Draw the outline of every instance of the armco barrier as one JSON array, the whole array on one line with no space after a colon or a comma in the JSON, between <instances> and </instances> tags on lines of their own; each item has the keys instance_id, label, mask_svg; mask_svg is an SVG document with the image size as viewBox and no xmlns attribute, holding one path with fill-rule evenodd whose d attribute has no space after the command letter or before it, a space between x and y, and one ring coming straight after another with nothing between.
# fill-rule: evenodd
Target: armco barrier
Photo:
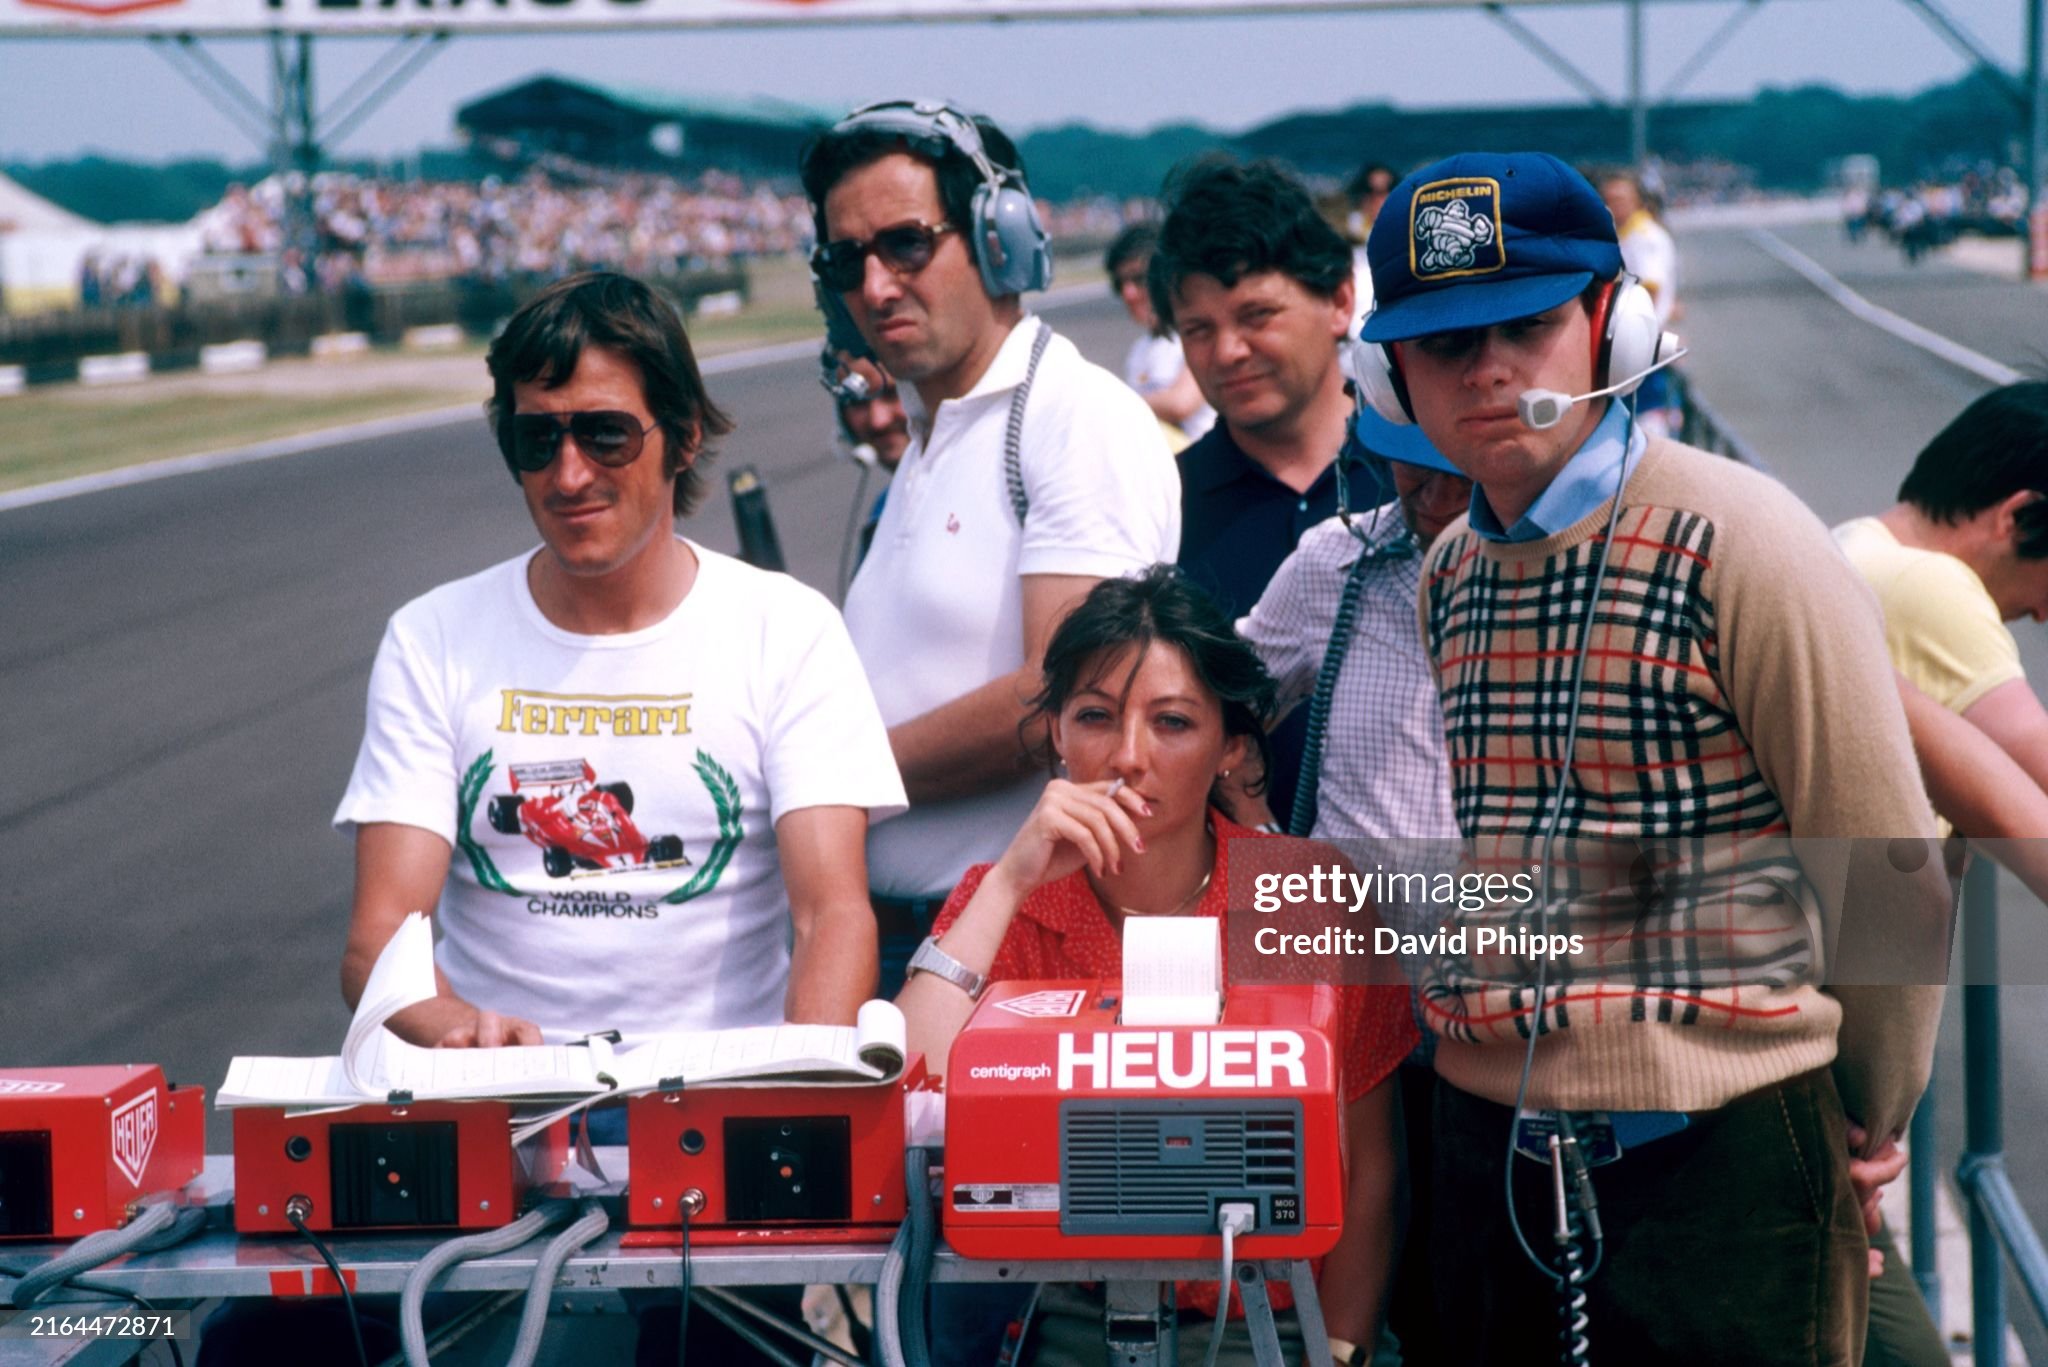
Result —
<instances>
[{"instance_id":1,"label":"armco barrier","mask_svg":"<svg viewBox=\"0 0 2048 1367\"><path fill-rule=\"evenodd\" d=\"M309 355L316 339L333 334L363 334L371 344L393 346L411 329L454 326L470 337L489 338L498 324L551 278L538 276L494 281L437 281L324 295L196 299L173 306L104 308L22 316L0 315L0 367L22 366L26 385L77 379L84 359L138 353L151 357L150 370L198 366L204 348L257 341L272 355ZM743 265L657 277L654 282L689 312L706 296L748 296L748 278Z\"/></svg>"},{"instance_id":2,"label":"armco barrier","mask_svg":"<svg viewBox=\"0 0 2048 1367\"><path fill-rule=\"evenodd\" d=\"M1967 1199L1972 1275L1972 1348L1975 1367L2004 1367L2006 1343L2005 1268L2008 1259L2040 1322L2048 1327L2048 1254L2008 1175L2004 1157L2002 1039L1998 975L1997 868L1979 854L1965 879L1963 918L1963 976L1965 1151L1957 1163L1955 1179ZM1923 1160L1917 1148L1911 1156L1916 1164Z\"/></svg>"}]
</instances>

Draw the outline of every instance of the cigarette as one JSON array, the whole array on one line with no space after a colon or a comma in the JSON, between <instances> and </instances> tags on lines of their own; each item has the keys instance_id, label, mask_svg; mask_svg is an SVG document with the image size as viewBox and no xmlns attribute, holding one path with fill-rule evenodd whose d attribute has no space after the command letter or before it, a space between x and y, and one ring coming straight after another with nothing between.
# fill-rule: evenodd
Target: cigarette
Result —
<instances>
[{"instance_id":1,"label":"cigarette","mask_svg":"<svg viewBox=\"0 0 2048 1367\"><path fill-rule=\"evenodd\" d=\"M1105 797L1114 798L1124 785L1124 780L1120 777L1113 780L1106 792Z\"/></svg>"}]
</instances>

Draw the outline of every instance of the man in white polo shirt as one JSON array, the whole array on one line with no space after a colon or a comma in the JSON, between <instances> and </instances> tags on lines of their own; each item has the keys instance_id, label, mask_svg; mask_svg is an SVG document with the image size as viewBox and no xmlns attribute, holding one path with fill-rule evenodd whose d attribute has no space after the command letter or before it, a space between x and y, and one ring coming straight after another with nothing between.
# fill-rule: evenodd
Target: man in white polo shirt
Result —
<instances>
[{"instance_id":1,"label":"man in white polo shirt","mask_svg":"<svg viewBox=\"0 0 2048 1367\"><path fill-rule=\"evenodd\" d=\"M1049 282L1048 246L1010 141L991 124L942 105L900 102L861 109L812 142L801 165L821 244L812 260L821 305L840 344L875 354L902 385L914 435L844 612L875 691L913 810L869 834L869 874L882 936L883 992L899 983L910 951L967 865L997 858L1043 787L1023 727L1044 643L1064 611L1098 580L1175 558L1179 534L1179 478L1156 422L1142 400L1022 307L1019 295Z\"/></svg>"}]
</instances>

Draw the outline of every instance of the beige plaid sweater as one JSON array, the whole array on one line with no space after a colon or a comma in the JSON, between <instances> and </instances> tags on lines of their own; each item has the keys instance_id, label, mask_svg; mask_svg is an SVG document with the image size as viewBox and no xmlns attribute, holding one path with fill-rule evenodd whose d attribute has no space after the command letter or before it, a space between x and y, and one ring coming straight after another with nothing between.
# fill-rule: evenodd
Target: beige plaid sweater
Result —
<instances>
[{"instance_id":1,"label":"beige plaid sweater","mask_svg":"<svg viewBox=\"0 0 2048 1367\"><path fill-rule=\"evenodd\" d=\"M1935 833L1871 596L1812 513L1771 478L1675 442L1656 441L1639 461L1625 491L1580 689L1580 723L1552 861L1550 933L1580 936L1583 949L1550 961L1539 1006L1533 957L1469 954L1443 959L1422 992L1444 1078L1473 1094L1511 1103L1530 1030L1538 1030L1531 1104L1575 1109L1700 1110L1832 1062L1847 1111L1880 1137L1902 1128L1927 1079L1940 1004L1939 985L1844 986L1844 981L1938 984L1945 964L1948 889L1937 859L1903 873L1886 858L1887 840ZM1490 544L1459 523L1430 553L1418 606L1445 713L1457 820L1478 865L1509 871L1537 863L1560 777L1572 679L1609 508L1537 543ZM1534 908L1492 907L1469 924L1535 930Z\"/></svg>"}]
</instances>

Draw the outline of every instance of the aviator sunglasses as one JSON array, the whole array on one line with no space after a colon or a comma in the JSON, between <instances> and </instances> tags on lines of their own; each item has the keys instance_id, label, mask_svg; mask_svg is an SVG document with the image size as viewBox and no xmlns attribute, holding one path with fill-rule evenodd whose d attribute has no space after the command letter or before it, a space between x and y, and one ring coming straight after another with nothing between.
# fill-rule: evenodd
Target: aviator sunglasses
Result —
<instances>
[{"instance_id":1,"label":"aviator sunglasses","mask_svg":"<svg viewBox=\"0 0 2048 1367\"><path fill-rule=\"evenodd\" d=\"M643 450L644 436L659 425L658 419L643 428L633 414L611 410L592 410L561 414L545 413L513 414L505 438L507 456L518 470L530 473L543 471L555 458L564 432L573 436L584 457L606 468L620 468L633 462Z\"/></svg>"},{"instance_id":2,"label":"aviator sunglasses","mask_svg":"<svg viewBox=\"0 0 2048 1367\"><path fill-rule=\"evenodd\" d=\"M865 242L848 238L818 245L811 257L812 268L819 281L833 292L846 293L860 288L865 270L865 258L872 254L897 276L915 275L931 264L940 237L958 230L950 222L933 226L917 220L882 228Z\"/></svg>"}]
</instances>

